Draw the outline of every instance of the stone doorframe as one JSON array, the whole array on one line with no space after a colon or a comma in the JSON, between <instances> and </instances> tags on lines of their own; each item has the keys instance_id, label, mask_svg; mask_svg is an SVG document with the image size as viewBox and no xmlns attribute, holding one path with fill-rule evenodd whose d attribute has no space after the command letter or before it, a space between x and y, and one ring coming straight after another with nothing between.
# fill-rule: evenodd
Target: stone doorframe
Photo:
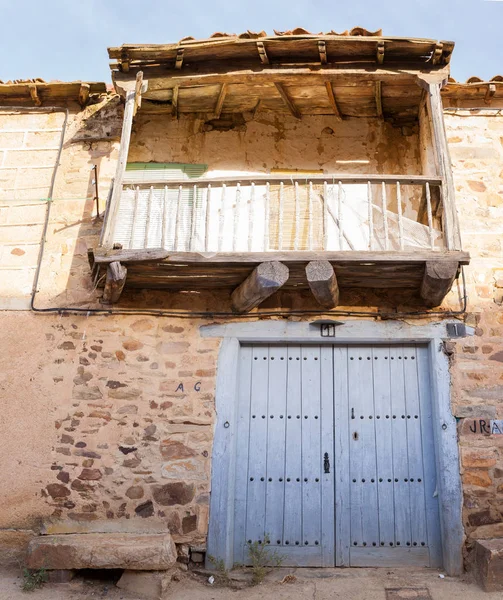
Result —
<instances>
[{"instance_id":1,"label":"stone doorframe","mask_svg":"<svg viewBox=\"0 0 503 600\"><path fill-rule=\"evenodd\" d=\"M332 337L321 336L321 323L274 321L269 320L201 326L201 336L223 338L218 360L216 392L216 418L213 449L208 543L207 556L224 563L225 568L231 568L233 554L235 446L236 401L238 389L238 362L241 343L340 344L418 343L427 344L429 349L434 436L442 545L443 568L450 576L459 576L463 571L462 549L464 540L462 520L462 495L456 422L451 410L449 362L442 343L450 338L447 321L415 326L401 321L383 321L377 322L353 320L336 323ZM474 330L466 326L465 335L473 335Z\"/></svg>"}]
</instances>

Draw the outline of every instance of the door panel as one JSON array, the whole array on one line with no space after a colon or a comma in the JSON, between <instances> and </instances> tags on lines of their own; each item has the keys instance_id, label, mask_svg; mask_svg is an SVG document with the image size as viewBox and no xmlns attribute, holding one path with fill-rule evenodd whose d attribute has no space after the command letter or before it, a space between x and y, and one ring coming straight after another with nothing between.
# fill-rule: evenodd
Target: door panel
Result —
<instances>
[{"instance_id":1,"label":"door panel","mask_svg":"<svg viewBox=\"0 0 503 600\"><path fill-rule=\"evenodd\" d=\"M249 564L247 542L270 541L271 548L284 557L283 565L312 566L441 566L438 501L435 495L435 472L429 366L427 347L412 345L361 345L357 346L273 345L242 346L240 357L234 519L234 562Z\"/></svg>"},{"instance_id":2,"label":"door panel","mask_svg":"<svg viewBox=\"0 0 503 600\"><path fill-rule=\"evenodd\" d=\"M240 378L238 413L238 424L243 424L248 417L249 431L241 437L243 427L238 425L236 472L246 471L246 500L243 506L243 491L237 493L240 501L235 503L235 522L234 559L236 563L249 564L247 543L269 539L272 548L284 557L283 565L316 566L334 566L334 486L333 469L328 473L323 473L324 451L333 459L333 384L332 349L315 346L256 346L250 351L246 349L247 357L243 362L251 362L251 377L247 377L247 366L241 364L244 376Z\"/></svg>"}]
</instances>

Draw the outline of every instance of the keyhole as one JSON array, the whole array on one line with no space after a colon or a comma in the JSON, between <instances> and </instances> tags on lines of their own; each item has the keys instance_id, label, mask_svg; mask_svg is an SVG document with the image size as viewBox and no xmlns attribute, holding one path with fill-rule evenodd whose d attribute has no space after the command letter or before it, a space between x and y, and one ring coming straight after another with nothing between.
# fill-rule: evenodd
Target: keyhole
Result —
<instances>
[{"instance_id":1,"label":"keyhole","mask_svg":"<svg viewBox=\"0 0 503 600\"><path fill-rule=\"evenodd\" d=\"M353 438L356 442L359 438L358 432L354 432L353 434Z\"/></svg>"}]
</instances>

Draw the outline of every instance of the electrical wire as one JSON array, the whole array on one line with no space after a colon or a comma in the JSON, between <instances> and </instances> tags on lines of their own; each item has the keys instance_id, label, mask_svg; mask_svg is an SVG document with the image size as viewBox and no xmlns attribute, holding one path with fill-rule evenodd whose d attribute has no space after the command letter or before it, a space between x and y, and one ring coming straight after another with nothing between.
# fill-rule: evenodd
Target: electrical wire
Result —
<instances>
[{"instance_id":1,"label":"electrical wire","mask_svg":"<svg viewBox=\"0 0 503 600\"><path fill-rule=\"evenodd\" d=\"M461 316L467 311L467 296L465 276L461 267L463 294L461 300L461 309L456 311L429 311L425 310L404 312L393 311L389 312L374 311L298 309L282 310L259 310L254 313L239 314L229 311L186 311L158 309L95 308L85 308L69 306L41 308L36 307L35 303L43 260L56 178L61 158L69 115L69 109L60 107L44 108L9 107L10 109L31 112L65 112L65 117L61 133L56 163L51 180L47 201L47 207L34 279L30 303L30 308L33 312L45 314L55 313L60 314L113 315L143 315L187 319L197 318L206 319L222 318L245 319L260 317L321 316L336 316L363 317L379 319L415 318L432 317L439 316L444 318Z\"/></svg>"}]
</instances>

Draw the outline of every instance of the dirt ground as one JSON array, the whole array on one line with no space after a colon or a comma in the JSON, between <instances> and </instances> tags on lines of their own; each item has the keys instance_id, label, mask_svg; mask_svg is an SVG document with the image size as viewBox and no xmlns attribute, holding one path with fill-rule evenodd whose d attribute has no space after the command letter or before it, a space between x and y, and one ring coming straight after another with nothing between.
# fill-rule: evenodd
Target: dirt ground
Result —
<instances>
[{"instance_id":1,"label":"dirt ground","mask_svg":"<svg viewBox=\"0 0 503 600\"><path fill-rule=\"evenodd\" d=\"M286 569L282 568L270 573L264 582L257 586L238 589L209 584L206 577L186 574L177 582L173 582L165 598L171 600L262 600L266 598L277 600L399 600L403 598L421 600L484 600L503 599L503 593L485 593L467 577L460 579L446 577L440 579L438 571L421 569ZM11 571L0 571L0 600L81 600L105 598L109 600L144 600L139 596L129 594L117 588L112 580L77 576L72 582L64 584L45 584L43 588L28 593L21 590L22 579L20 573ZM288 582L283 580L290 573L293 577L287 577Z\"/></svg>"}]
</instances>

